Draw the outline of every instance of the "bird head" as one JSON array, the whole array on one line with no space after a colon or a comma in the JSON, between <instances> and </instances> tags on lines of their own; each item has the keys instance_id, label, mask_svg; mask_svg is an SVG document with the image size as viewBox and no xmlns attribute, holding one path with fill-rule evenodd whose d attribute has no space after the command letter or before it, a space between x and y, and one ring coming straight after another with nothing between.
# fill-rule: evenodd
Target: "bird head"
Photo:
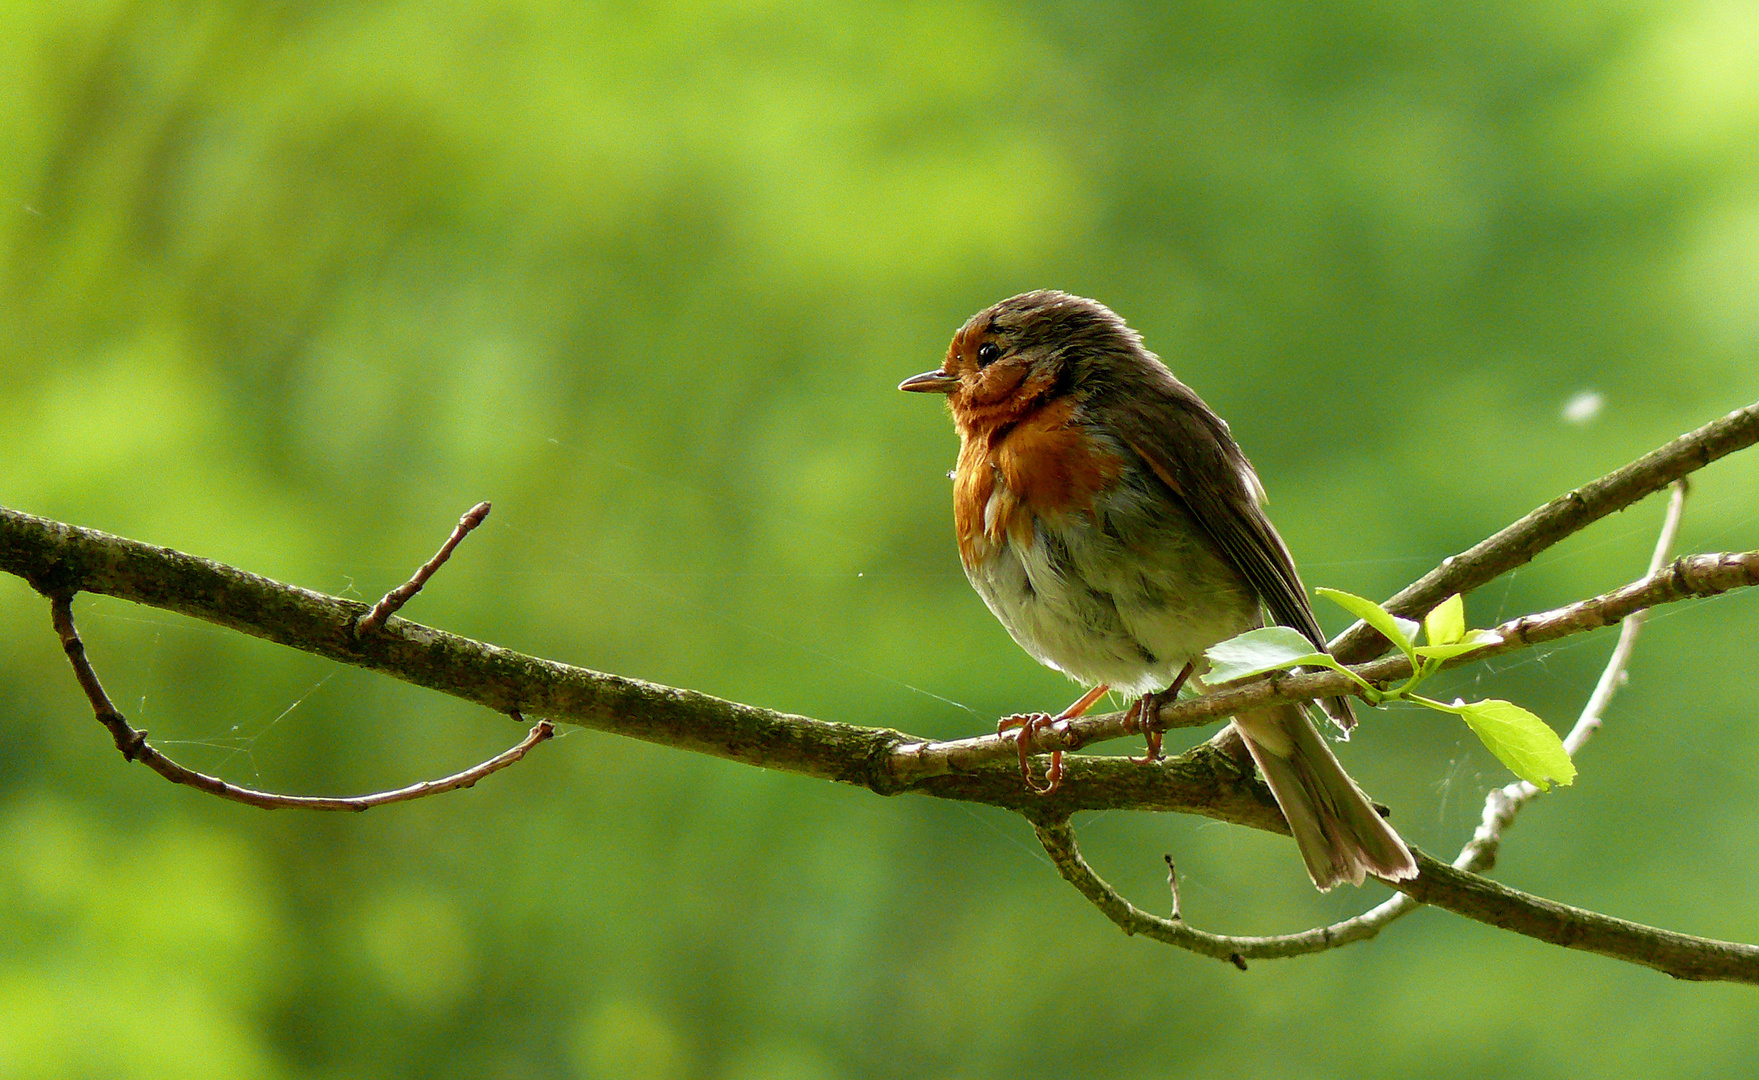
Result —
<instances>
[{"instance_id":1,"label":"bird head","mask_svg":"<svg viewBox=\"0 0 1759 1080\"><path fill-rule=\"evenodd\" d=\"M972 316L954 335L942 366L907 379L898 386L902 391L946 394L955 420L963 433L977 433L1015 423L1023 416L1063 396L1093 388L1121 368L1159 363L1144 349L1140 337L1111 310L1095 301L1052 290L1041 290L1010 297Z\"/></svg>"}]
</instances>

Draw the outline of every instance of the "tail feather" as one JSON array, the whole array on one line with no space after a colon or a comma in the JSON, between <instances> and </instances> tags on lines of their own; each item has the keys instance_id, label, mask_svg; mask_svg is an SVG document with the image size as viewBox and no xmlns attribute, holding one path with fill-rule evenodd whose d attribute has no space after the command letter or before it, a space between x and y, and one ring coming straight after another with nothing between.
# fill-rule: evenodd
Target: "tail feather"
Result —
<instances>
[{"instance_id":1,"label":"tail feather","mask_svg":"<svg viewBox=\"0 0 1759 1080\"><path fill-rule=\"evenodd\" d=\"M1295 704L1281 704L1239 715L1234 721L1282 810L1315 886L1325 891L1344 881L1360 886L1368 874L1395 881L1415 877L1418 871L1410 850L1345 771L1305 713Z\"/></svg>"}]
</instances>

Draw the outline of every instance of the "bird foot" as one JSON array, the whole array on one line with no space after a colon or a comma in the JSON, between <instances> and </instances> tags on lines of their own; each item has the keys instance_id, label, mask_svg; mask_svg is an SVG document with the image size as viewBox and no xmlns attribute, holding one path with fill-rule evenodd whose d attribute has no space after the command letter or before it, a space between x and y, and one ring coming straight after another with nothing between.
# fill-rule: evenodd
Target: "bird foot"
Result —
<instances>
[{"instance_id":1,"label":"bird foot","mask_svg":"<svg viewBox=\"0 0 1759 1080\"><path fill-rule=\"evenodd\" d=\"M1051 750L1044 786L1038 785L1033 778L1029 761L1035 736L1038 732L1054 726L1065 718L1038 711L1038 713L1012 714L1001 719L997 726L997 735L1019 728L1019 734L1016 739L1022 776L1027 787L1035 793L1049 795L1059 787L1063 773L1061 750Z\"/></svg>"},{"instance_id":2,"label":"bird foot","mask_svg":"<svg viewBox=\"0 0 1759 1080\"><path fill-rule=\"evenodd\" d=\"M1123 725L1127 732L1144 732L1146 743L1146 756L1140 759L1132 758L1136 763L1152 763L1162 759L1163 732L1157 728L1152 729L1148 726L1158 715L1160 704L1164 701L1175 701L1182 688L1194 672L1194 661L1186 664L1169 687L1163 690L1147 693L1132 703L1124 718Z\"/></svg>"},{"instance_id":3,"label":"bird foot","mask_svg":"<svg viewBox=\"0 0 1759 1080\"><path fill-rule=\"evenodd\" d=\"M1038 732L1061 725L1084 714L1110 688L1103 684L1091 689L1056 716L1044 713L1011 714L998 722L997 735L1018 728L1017 744L1022 774L1027 787L1038 794L1048 795L1058 790L1063 776L1063 750L1052 749L1046 772L1046 784L1041 787L1033 781L1029 764L1032 742Z\"/></svg>"},{"instance_id":4,"label":"bird foot","mask_svg":"<svg viewBox=\"0 0 1759 1080\"><path fill-rule=\"evenodd\" d=\"M1130 757L1131 762L1146 764L1160 761L1163 756L1162 751L1163 733L1159 731L1145 731L1142 719L1145 709L1144 703L1156 695L1151 694L1138 699L1130 705L1123 721L1124 731L1132 733L1143 732L1145 736L1146 748L1145 756L1141 758Z\"/></svg>"}]
</instances>

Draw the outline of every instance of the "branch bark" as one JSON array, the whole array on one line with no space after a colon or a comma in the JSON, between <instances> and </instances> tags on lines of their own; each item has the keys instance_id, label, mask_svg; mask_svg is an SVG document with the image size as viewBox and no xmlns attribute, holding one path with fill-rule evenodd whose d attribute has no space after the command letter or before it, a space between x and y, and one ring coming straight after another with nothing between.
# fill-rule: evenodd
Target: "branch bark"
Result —
<instances>
[{"instance_id":1,"label":"branch bark","mask_svg":"<svg viewBox=\"0 0 1759 1080\"><path fill-rule=\"evenodd\" d=\"M1655 969L1683 980L1759 983L1759 946L1696 937L1619 919L1526 894L1439 861L1415 849L1420 875L1396 887L1416 901L1442 907L1466 917L1562 947L1589 952ZM1179 920L1161 918L1133 906L1092 870L1080 853L1066 819L1051 818L1036 824L1037 835L1061 874L1126 933L1139 934L1200 954L1241 964L1248 959L1306 955L1375 936L1385 923L1365 915L1300 934L1259 937L1227 936L1196 931Z\"/></svg>"},{"instance_id":2,"label":"branch bark","mask_svg":"<svg viewBox=\"0 0 1759 1080\"><path fill-rule=\"evenodd\" d=\"M906 790L1014 809L1043 826L1083 809L1134 809L1187 812L1279 833L1287 828L1267 791L1236 758L1208 743L1162 764L1141 764L1117 757L1072 757L1062 789L1048 798L1029 793L1004 759L1014 748L999 742L967 757L958 744L933 744L897 731L819 721L533 657L391 616L370 635L354 632L369 606L282 584L221 563L0 508L0 566L52 598L87 590L178 612L297 649L386 674L506 713L531 713L754 765L858 785L885 795ZM1706 941L1569 908L1425 859L1421 875L1403 887L1415 899L1547 941L1648 964L1684 978L1726 978L1759 982L1759 949ZM1434 571L1395 598L1396 609L1412 614L1528 559L1545 545L1721 456L1759 440L1758 404L1732 414L1550 504ZM1759 582L1759 553L1687 557L1663 572L1601 597L1505 625L1502 651L1606 624L1654 604ZM1319 672L1226 691L1162 710L1157 727L1184 725L1271 700L1324 697L1345 689L1343 676ZM1403 677L1402 657L1358 668L1372 682ZM1353 631L1338 644L1344 657L1374 654L1373 646Z\"/></svg>"},{"instance_id":3,"label":"branch bark","mask_svg":"<svg viewBox=\"0 0 1759 1080\"><path fill-rule=\"evenodd\" d=\"M1382 605L1395 614L1418 619L1451 594L1468 593L1515 567L1525 564L1542 551L1605 516L1622 509L1725 456L1759 442L1759 405L1758 401L1677 438L1628 465L1546 503L1477 545L1443 562ZM1381 655L1391 643L1360 622L1333 641L1330 650L1342 663L1353 664Z\"/></svg>"},{"instance_id":4,"label":"branch bark","mask_svg":"<svg viewBox=\"0 0 1759 1080\"><path fill-rule=\"evenodd\" d=\"M421 782L398 789L348 797L296 796L245 788L183 766L160 752L147 741L147 732L132 727L104 691L75 627L69 595L51 597L51 620L78 681L98 721L111 733L114 743L126 762L139 761L171 783L192 787L216 797L264 809L287 809L358 812L399 802L404 802L474 786L478 781L523 759L530 749L553 736L554 726L547 720L540 720L517 745L473 767L443 778ZM514 720L524 722L519 713L513 713Z\"/></svg>"},{"instance_id":5,"label":"branch bark","mask_svg":"<svg viewBox=\"0 0 1759 1080\"><path fill-rule=\"evenodd\" d=\"M1037 837L1063 877L1127 933L1140 933L1187 951L1229 961L1244 969L1249 958L1283 958L1316 953L1374 938L1384 927L1424 905L1409 892L1401 892L1353 918L1301 932L1271 936L1232 936L1199 931L1186 925L1178 912L1176 871L1170 855L1166 857L1174 902L1171 920L1159 919L1132 906L1082 859L1069 821L1062 819L1037 825ZM1486 797L1480 825L1452 862L1453 868L1477 874L1493 868L1504 833L1524 807L1542 792L1525 780L1492 790ZM1639 611L1625 619L1618 641L1594 690L1563 744L1573 758L1599 727L1610 700L1620 685L1647 611ZM1647 572L1651 578L1658 574L1666 563L1678 531L1688 484L1684 479L1677 481Z\"/></svg>"}]
</instances>

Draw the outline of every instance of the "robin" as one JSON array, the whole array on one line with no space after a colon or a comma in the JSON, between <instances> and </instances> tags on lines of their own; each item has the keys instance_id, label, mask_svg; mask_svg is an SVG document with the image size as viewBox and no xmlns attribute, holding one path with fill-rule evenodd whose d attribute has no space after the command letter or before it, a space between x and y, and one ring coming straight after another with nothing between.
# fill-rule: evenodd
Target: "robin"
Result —
<instances>
[{"instance_id":1,"label":"robin","mask_svg":"<svg viewBox=\"0 0 1759 1080\"><path fill-rule=\"evenodd\" d=\"M1062 713L1005 717L997 731L1017 728L1023 769L1035 731L1084 712L1110 688L1135 697L1129 717L1150 716L1188 680L1200 687L1207 647L1263 624L1264 615L1299 631L1321 650L1326 647L1290 552L1261 508L1264 489L1223 420L1174 375L1119 316L1098 302L1055 291L1034 291L1004 300L974 315L955 333L942 367L904 380L903 391L945 394L961 444L953 485L956 540L968 579L1016 642L1036 659L1092 689ZM1232 720L1281 808L1314 884L1322 890L1372 874L1391 881L1414 877L1418 870L1409 849L1343 769L1302 707L1284 702L1243 713ZM1346 733L1355 722L1348 700L1339 696L1321 703L1326 714ZM1052 791L1060 780L1060 757L1054 754L1044 787Z\"/></svg>"}]
</instances>

